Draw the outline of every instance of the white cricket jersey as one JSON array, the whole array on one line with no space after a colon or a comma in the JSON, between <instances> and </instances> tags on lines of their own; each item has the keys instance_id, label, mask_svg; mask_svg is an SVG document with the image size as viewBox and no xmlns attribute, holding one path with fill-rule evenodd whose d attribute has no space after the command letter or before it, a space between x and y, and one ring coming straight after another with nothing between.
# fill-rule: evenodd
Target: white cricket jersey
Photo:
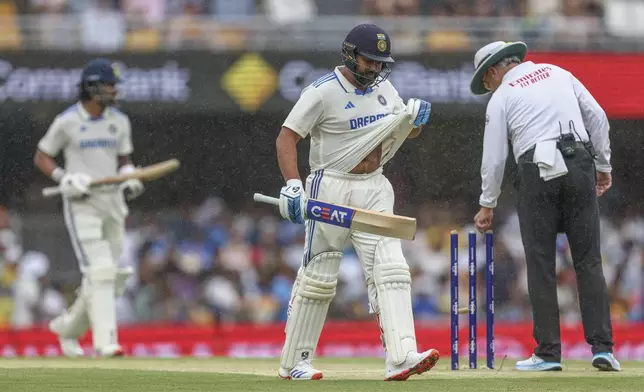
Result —
<instances>
[{"instance_id":1,"label":"white cricket jersey","mask_svg":"<svg viewBox=\"0 0 644 392\"><path fill-rule=\"evenodd\" d=\"M560 123L562 133L572 133L577 140L587 141L589 136L595 147L598 157L596 163L597 170L603 172L611 172L610 157L609 124L605 112L580 81L569 72L555 65L544 63L538 64L528 61L516 66L504 75L502 83L492 96L487 106L483 153L481 169L482 183L482 193L479 201L481 206L494 208L500 194L506 159L509 149L508 142L511 142L515 159L534 147L537 142L558 139L560 135ZM570 129L571 120L577 133Z\"/></svg>"},{"instance_id":2,"label":"white cricket jersey","mask_svg":"<svg viewBox=\"0 0 644 392\"><path fill-rule=\"evenodd\" d=\"M52 157L56 157L62 150L65 161L64 167L66 172L71 173L83 172L94 179L98 179L116 175L118 171L118 157L130 155L133 150L131 139L131 125L128 117L117 109L109 106L99 118L92 118L79 102L58 115L52 123L44 137L39 142L38 149Z\"/></svg>"},{"instance_id":3,"label":"white cricket jersey","mask_svg":"<svg viewBox=\"0 0 644 392\"><path fill-rule=\"evenodd\" d=\"M299 99L284 122L283 127L289 128L303 138L310 134L311 138L309 160L311 170L327 169L343 172L349 172L375 148L373 141L383 136L383 131L391 122L389 115L403 113L406 107L393 85L387 80L372 88L367 89L365 93L353 86L339 71L344 67L336 67L334 71L322 77L303 90Z\"/></svg>"}]
</instances>

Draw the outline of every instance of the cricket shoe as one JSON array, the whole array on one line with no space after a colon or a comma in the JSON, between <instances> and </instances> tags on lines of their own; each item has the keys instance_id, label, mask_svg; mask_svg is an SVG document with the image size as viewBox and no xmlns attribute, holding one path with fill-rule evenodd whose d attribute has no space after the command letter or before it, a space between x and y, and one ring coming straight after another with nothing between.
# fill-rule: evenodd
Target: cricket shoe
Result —
<instances>
[{"instance_id":1,"label":"cricket shoe","mask_svg":"<svg viewBox=\"0 0 644 392\"><path fill-rule=\"evenodd\" d=\"M548 362L537 356L533 354L529 359L524 360L516 362L516 370L525 371L562 371L562 366L560 362Z\"/></svg>"},{"instance_id":2,"label":"cricket shoe","mask_svg":"<svg viewBox=\"0 0 644 392\"><path fill-rule=\"evenodd\" d=\"M302 360L294 367L290 371L281 367L278 372L279 378L287 380L319 380L323 378L322 372L312 367L310 361L306 360Z\"/></svg>"},{"instance_id":3,"label":"cricket shoe","mask_svg":"<svg viewBox=\"0 0 644 392\"><path fill-rule=\"evenodd\" d=\"M96 352L97 356L110 358L108 357L121 357L125 356L125 353L123 349L120 345L116 344L110 344L98 350L96 350Z\"/></svg>"},{"instance_id":4,"label":"cricket shoe","mask_svg":"<svg viewBox=\"0 0 644 392\"><path fill-rule=\"evenodd\" d=\"M71 358L79 357L84 356L84 352L77 339L75 338L70 338L62 337L60 333L60 328L61 330L64 321L62 317L58 317L51 321L48 325L50 331L57 335L61 349L64 356Z\"/></svg>"},{"instance_id":5,"label":"cricket shoe","mask_svg":"<svg viewBox=\"0 0 644 392\"><path fill-rule=\"evenodd\" d=\"M399 365L393 365L387 358L386 363L386 377L385 381L404 381L414 374L421 374L433 368L439 359L440 355L438 351L434 349L431 349L421 353L413 352L408 353L405 361Z\"/></svg>"},{"instance_id":6,"label":"cricket shoe","mask_svg":"<svg viewBox=\"0 0 644 392\"><path fill-rule=\"evenodd\" d=\"M593 356L592 363L593 366L601 371L621 371L621 365L617 360L612 353L598 353Z\"/></svg>"}]
</instances>

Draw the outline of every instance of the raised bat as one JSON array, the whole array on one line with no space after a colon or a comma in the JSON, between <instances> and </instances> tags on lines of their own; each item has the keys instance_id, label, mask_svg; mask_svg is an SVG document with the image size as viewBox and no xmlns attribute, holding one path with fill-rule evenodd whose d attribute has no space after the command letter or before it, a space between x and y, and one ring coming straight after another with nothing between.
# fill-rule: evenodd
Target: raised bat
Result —
<instances>
[{"instance_id":1,"label":"raised bat","mask_svg":"<svg viewBox=\"0 0 644 392\"><path fill-rule=\"evenodd\" d=\"M137 169L131 173L117 176L104 178L95 180L90 183L90 187L94 187L103 185L118 184L122 183L130 179L138 179L144 182L151 181L164 176L178 169L181 163L176 159L171 159L155 164ZM61 193L60 186L48 187L43 189L42 193L44 197L50 197L58 195Z\"/></svg>"}]
</instances>

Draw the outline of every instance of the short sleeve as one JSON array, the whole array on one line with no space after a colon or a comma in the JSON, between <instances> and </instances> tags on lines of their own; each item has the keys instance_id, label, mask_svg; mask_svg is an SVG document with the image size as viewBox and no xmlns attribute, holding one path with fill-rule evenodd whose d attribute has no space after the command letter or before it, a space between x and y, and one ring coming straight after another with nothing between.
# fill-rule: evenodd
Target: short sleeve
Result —
<instances>
[{"instance_id":1,"label":"short sleeve","mask_svg":"<svg viewBox=\"0 0 644 392\"><path fill-rule=\"evenodd\" d=\"M38 149L51 157L55 157L65 148L68 143L68 136L65 131L64 122L58 115L51 124L48 130L38 144Z\"/></svg>"},{"instance_id":2,"label":"short sleeve","mask_svg":"<svg viewBox=\"0 0 644 392\"><path fill-rule=\"evenodd\" d=\"M122 132L118 141L118 154L121 156L126 156L132 154L133 148L131 137L131 124L129 118L125 116L124 123L124 128Z\"/></svg>"},{"instance_id":3,"label":"short sleeve","mask_svg":"<svg viewBox=\"0 0 644 392\"><path fill-rule=\"evenodd\" d=\"M399 93L394 86L390 84L391 85L392 93L394 97L394 112L398 112L406 109L406 105L403 100L400 96Z\"/></svg>"},{"instance_id":4,"label":"short sleeve","mask_svg":"<svg viewBox=\"0 0 644 392\"><path fill-rule=\"evenodd\" d=\"M302 91L301 95L284 122L282 126L290 129L299 135L304 139L316 125L318 125L322 118L324 110L324 105L320 93L314 87L310 86Z\"/></svg>"}]
</instances>

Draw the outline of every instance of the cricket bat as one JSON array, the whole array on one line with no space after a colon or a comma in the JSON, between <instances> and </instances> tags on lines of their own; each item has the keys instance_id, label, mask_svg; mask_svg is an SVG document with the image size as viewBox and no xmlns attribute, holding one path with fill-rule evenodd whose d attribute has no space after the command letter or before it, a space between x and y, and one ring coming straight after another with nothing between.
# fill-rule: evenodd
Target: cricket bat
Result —
<instances>
[{"instance_id":1,"label":"cricket bat","mask_svg":"<svg viewBox=\"0 0 644 392\"><path fill-rule=\"evenodd\" d=\"M329 203L315 199L309 199L306 208L306 215L308 219L354 230L383 236L408 240L413 240L415 237L417 223L415 218L372 211L364 209ZM254 193L254 201L275 205L279 205L279 199L258 193Z\"/></svg>"},{"instance_id":2,"label":"cricket bat","mask_svg":"<svg viewBox=\"0 0 644 392\"><path fill-rule=\"evenodd\" d=\"M468 314L470 312L469 307L462 307L457 309L458 314Z\"/></svg>"},{"instance_id":3,"label":"cricket bat","mask_svg":"<svg viewBox=\"0 0 644 392\"><path fill-rule=\"evenodd\" d=\"M90 187L94 187L102 185L119 184L130 179L138 179L144 182L151 181L164 176L178 169L181 163L176 159L172 159L138 169L131 173L125 175L121 175L94 180L90 183ZM43 189L42 193L44 197L50 197L58 195L61 193L60 187L48 187Z\"/></svg>"}]
</instances>

